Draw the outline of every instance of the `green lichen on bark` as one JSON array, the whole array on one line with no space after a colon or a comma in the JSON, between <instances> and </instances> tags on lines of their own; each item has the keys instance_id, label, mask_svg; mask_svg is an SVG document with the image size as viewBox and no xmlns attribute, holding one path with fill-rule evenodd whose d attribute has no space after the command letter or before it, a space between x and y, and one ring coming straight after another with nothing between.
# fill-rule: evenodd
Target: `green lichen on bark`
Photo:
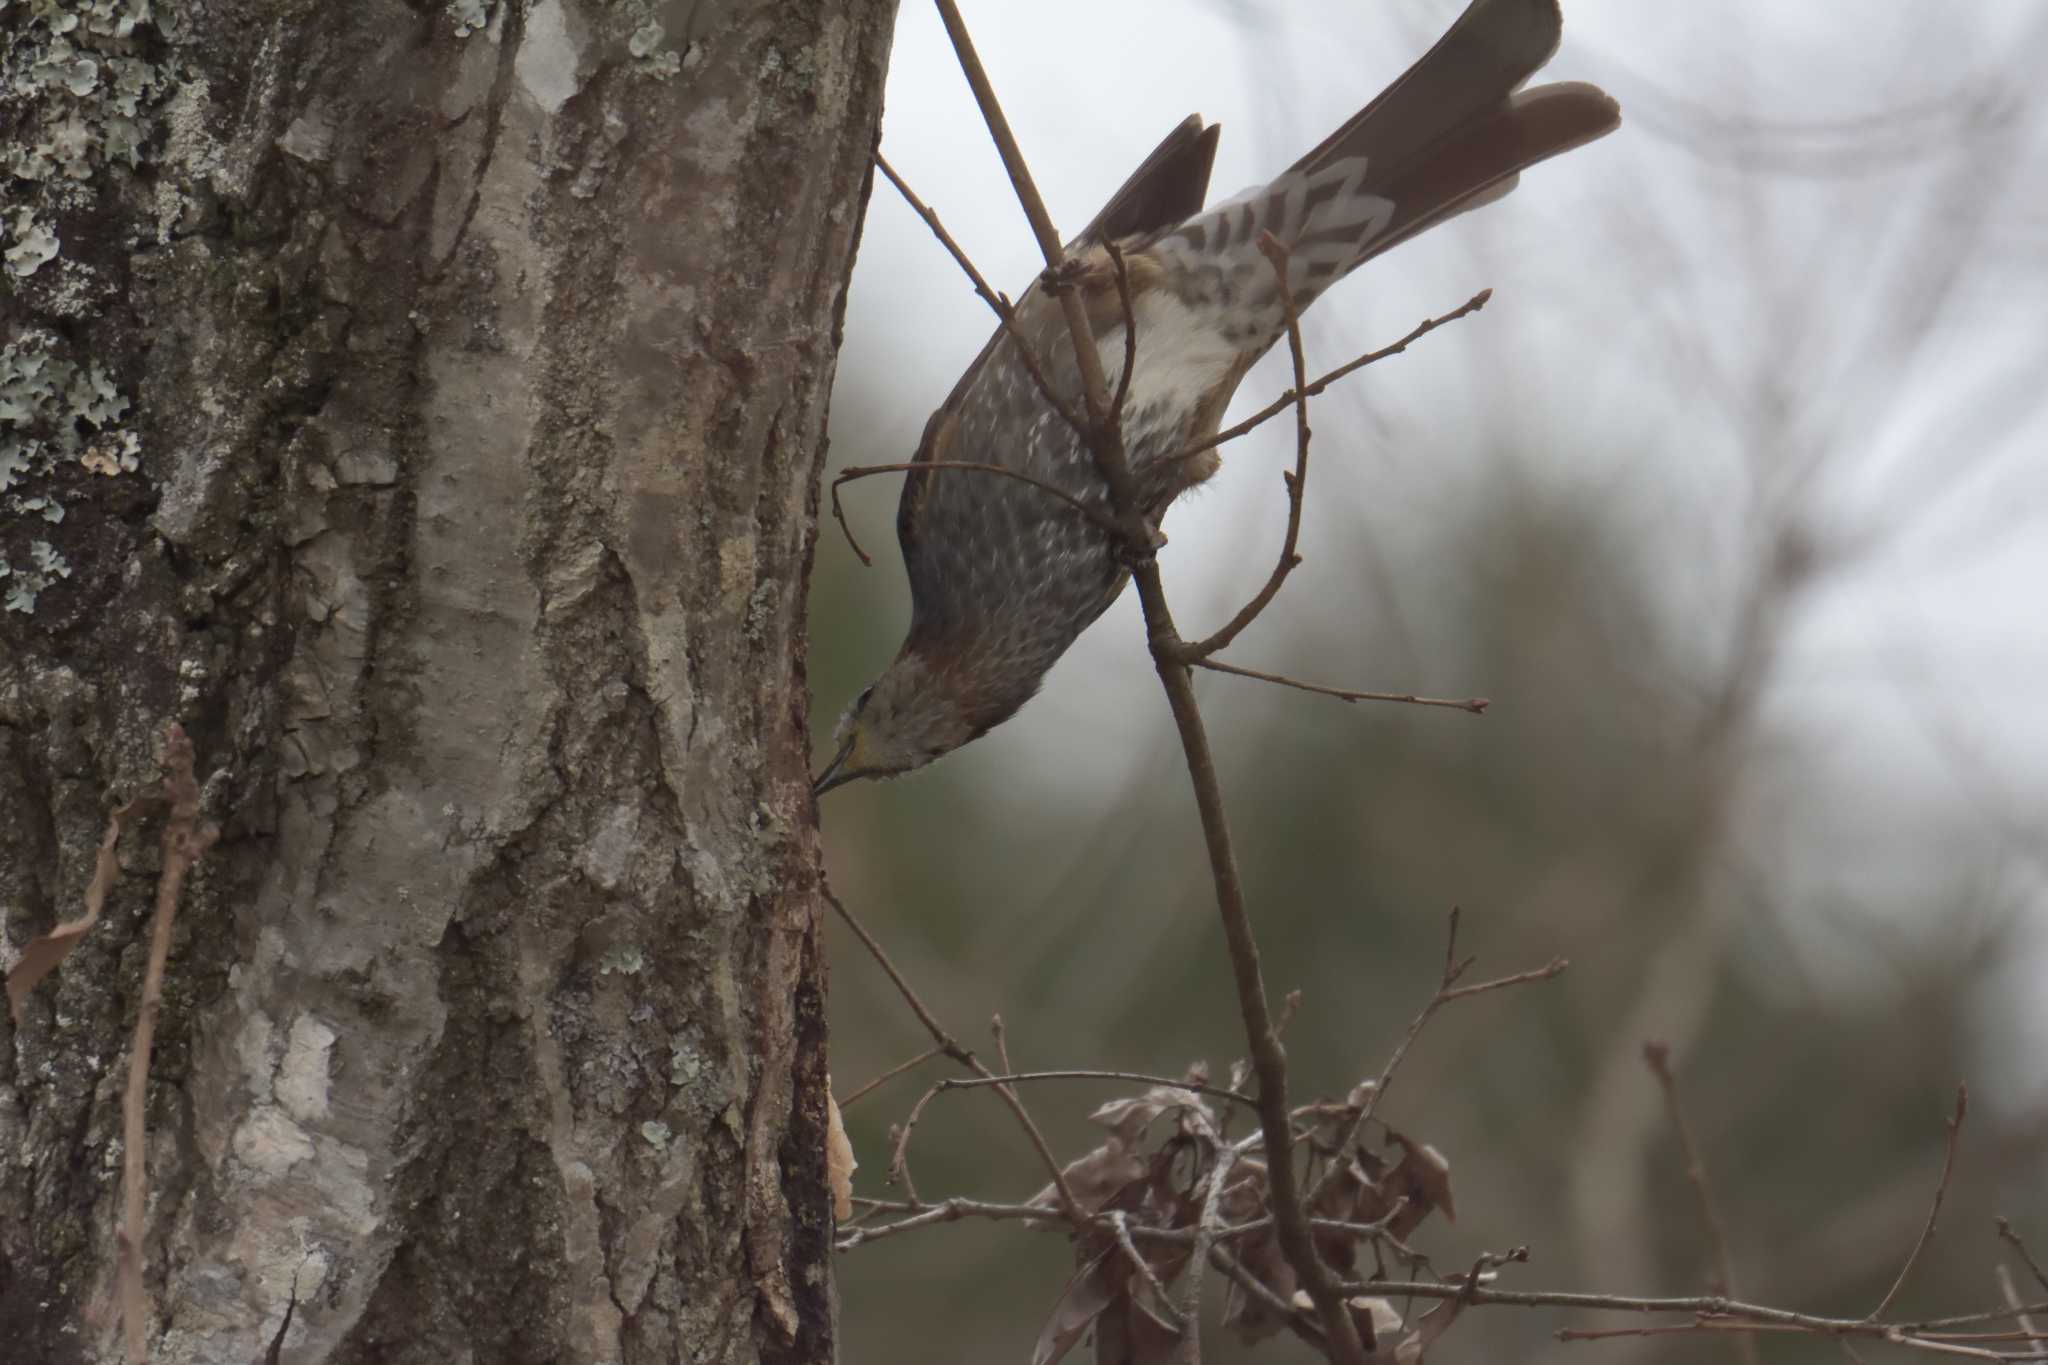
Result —
<instances>
[{"instance_id":1,"label":"green lichen on bark","mask_svg":"<svg viewBox=\"0 0 2048 1365\"><path fill-rule=\"evenodd\" d=\"M94 320L120 287L100 252L66 252L66 240L91 242L111 221L123 196L143 192L139 174L156 139L155 109L171 77L150 55L159 46L148 0L30 0L0 7L0 181L12 211L0 215L0 514L0 604L7 613L33 614L48 591L72 575L62 525L72 504L94 495L94 479L136 475L143 453L119 358L97 353Z\"/></svg>"}]
</instances>

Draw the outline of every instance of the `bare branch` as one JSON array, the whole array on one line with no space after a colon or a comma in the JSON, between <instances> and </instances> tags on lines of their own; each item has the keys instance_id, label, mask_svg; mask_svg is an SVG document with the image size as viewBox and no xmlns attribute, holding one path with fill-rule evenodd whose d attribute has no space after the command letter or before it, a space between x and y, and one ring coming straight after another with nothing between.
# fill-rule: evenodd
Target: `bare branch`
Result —
<instances>
[{"instance_id":1,"label":"bare branch","mask_svg":"<svg viewBox=\"0 0 2048 1365\"><path fill-rule=\"evenodd\" d=\"M1441 1003L1448 1003L1495 991L1554 979L1569 968L1569 960L1562 957L1555 957L1542 967L1515 973L1466 986L1452 988L1443 993Z\"/></svg>"},{"instance_id":2,"label":"bare branch","mask_svg":"<svg viewBox=\"0 0 2048 1365\"><path fill-rule=\"evenodd\" d=\"M1065 261L1064 249L954 1L936 0L937 8L962 68L1045 259L1048 285L1055 285ZM1090 416L1099 429L1111 414L1106 381L1081 300L1072 291L1054 288L1068 322ZM1121 505L1125 492L1112 483Z\"/></svg>"},{"instance_id":3,"label":"bare branch","mask_svg":"<svg viewBox=\"0 0 2048 1365\"><path fill-rule=\"evenodd\" d=\"M901 1124L892 1126L892 1152L886 1178L889 1184L902 1186L912 1206L922 1205L907 1165L907 1150L910 1138L926 1106L939 1092L939 1086L933 1085L921 1094Z\"/></svg>"},{"instance_id":4,"label":"bare branch","mask_svg":"<svg viewBox=\"0 0 2048 1365\"><path fill-rule=\"evenodd\" d=\"M1368 1280L1342 1284L1344 1293L1441 1299L1465 1297L1472 1304L1562 1308L1653 1314L1682 1314L1766 1324L1781 1324L1811 1332L1889 1339L1892 1334L1926 1338L1932 1323L1887 1324L1866 1319L1831 1317L1739 1301L1720 1296L1651 1297L1573 1292L1512 1290L1486 1286L1470 1287L1462 1280L1454 1282ZM1981 1321L2012 1316L2011 1308L1996 1311L1942 1322Z\"/></svg>"},{"instance_id":5,"label":"bare branch","mask_svg":"<svg viewBox=\"0 0 2048 1365\"><path fill-rule=\"evenodd\" d=\"M1189 1319L1183 1317L1150 1265L1137 1249L1131 1237L1128 1215L1120 1210L1110 1210L1106 1217L1121 1250L1134 1269L1153 1292L1162 1310L1168 1317L1169 1324L1183 1337L1192 1339L1198 1335L1189 1331Z\"/></svg>"},{"instance_id":6,"label":"bare branch","mask_svg":"<svg viewBox=\"0 0 2048 1365\"><path fill-rule=\"evenodd\" d=\"M1645 1042L1642 1055L1662 1089L1670 1120L1684 1159L1686 1178L1693 1189L1712 1258L1712 1270L1707 1287L1716 1295L1735 1297L1736 1292L1725 1228L1712 1199L1703 1162L1695 1144L1681 1104L1675 1077L1670 1066L1668 1045L1660 1042ZM1739 1334L1735 1339L1736 1353L1743 1365L1758 1365L1758 1354L1752 1337Z\"/></svg>"},{"instance_id":7,"label":"bare branch","mask_svg":"<svg viewBox=\"0 0 2048 1365\"><path fill-rule=\"evenodd\" d=\"M1057 295L1066 318L1094 429L1089 445L1124 532L1156 669L1173 711L1196 796L1248 1044L1259 1081L1260 1120L1270 1162L1269 1185L1279 1246L1314 1304L1339 1365L1365 1365L1366 1357L1355 1326L1311 1240L1292 1163L1285 1055L1273 1030L1217 774L1187 667L1176 656L1182 644L1161 584L1150 529L1145 522L1083 303L1073 290L1059 288L1065 252L953 0L934 1L1047 264L1046 283Z\"/></svg>"},{"instance_id":8,"label":"bare branch","mask_svg":"<svg viewBox=\"0 0 2048 1365\"><path fill-rule=\"evenodd\" d=\"M846 1252L866 1243L919 1228L970 1217L999 1220L1014 1219L1037 1222L1060 1221L1063 1217L1058 1211L1038 1206L988 1204L968 1199L949 1199L939 1203L923 1206L899 1219L886 1223L858 1228L839 1238L834 1245L836 1251ZM901 1207L881 1201L857 1201L872 1207Z\"/></svg>"},{"instance_id":9,"label":"bare branch","mask_svg":"<svg viewBox=\"0 0 2048 1365\"><path fill-rule=\"evenodd\" d=\"M1311 437L1309 418L1305 354L1300 331L1298 309L1287 277L1288 251L1270 232L1262 231L1256 246L1272 266L1284 321L1286 338L1293 369L1297 436L1295 467L1290 475L1283 475L1288 499L1287 523L1277 563L1264 584L1225 625L1202 641L1183 645L1183 661L1193 663L1226 647L1271 604L1294 568L1302 561L1297 551Z\"/></svg>"},{"instance_id":10,"label":"bare branch","mask_svg":"<svg viewBox=\"0 0 2048 1365\"><path fill-rule=\"evenodd\" d=\"M1221 1247L1213 1247L1209 1254L1209 1261L1305 1342L1317 1350L1327 1350L1327 1340L1313 1318L1293 1304L1282 1299L1258 1277L1245 1269L1237 1260Z\"/></svg>"},{"instance_id":11,"label":"bare branch","mask_svg":"<svg viewBox=\"0 0 2048 1365\"><path fill-rule=\"evenodd\" d=\"M1085 436L1087 428L1053 388L1043 372L1033 347L1029 344L1009 299L991 287L940 222L937 214L920 199L878 151L874 155L875 164L892 183L911 209L922 219L971 281L977 294L992 308L1011 341L1022 364L1040 394L1071 428Z\"/></svg>"},{"instance_id":12,"label":"bare branch","mask_svg":"<svg viewBox=\"0 0 2048 1365\"><path fill-rule=\"evenodd\" d=\"M993 1074L970 1052L960 1045L942 1026L886 954L879 942L827 886L821 886L822 893L883 969L941 1051L957 1063L985 1077ZM1014 1088L1000 1084L995 1090L1010 1109L1050 1174L1062 1208L1072 1219L1083 1217L1066 1181L1063 1170ZM907 1125L902 1141L907 1142ZM903 1146L899 1143L899 1161Z\"/></svg>"},{"instance_id":13,"label":"bare branch","mask_svg":"<svg viewBox=\"0 0 2048 1365\"><path fill-rule=\"evenodd\" d=\"M844 514L838 490L843 483L885 473L937 470L958 470L998 475L1027 484L1064 502L1095 524L1113 534L1121 534L1121 528L1098 509L1051 483L1000 464L968 461L927 460L851 467L842 470L830 484L831 506L850 547L864 566L873 562L856 540Z\"/></svg>"},{"instance_id":14,"label":"bare branch","mask_svg":"<svg viewBox=\"0 0 2048 1365\"><path fill-rule=\"evenodd\" d=\"M1869 1316L1874 1320L1882 1317L1900 1293L1925 1247L1934 1235L1938 1218L1952 1174L1960 1130L1967 1111L1967 1085L1958 1085L1953 1114L1947 1122L1944 1158L1940 1177L1925 1224L1892 1286Z\"/></svg>"},{"instance_id":15,"label":"bare branch","mask_svg":"<svg viewBox=\"0 0 2048 1365\"><path fill-rule=\"evenodd\" d=\"M1197 656L1186 661L1192 666L1243 677L1342 700L1346 702L1377 701L1456 709L1474 714L1484 714L1491 703L1487 698L1458 699L1427 697L1409 693L1393 693L1342 689L1321 685L1228 663L1214 658Z\"/></svg>"},{"instance_id":16,"label":"bare branch","mask_svg":"<svg viewBox=\"0 0 2048 1365\"><path fill-rule=\"evenodd\" d=\"M1136 1083L1189 1091L1252 1107L1257 1105L1252 1098L1232 1090L1203 1083L1133 1072L1091 1069L1062 1069L967 1078L950 1078L938 1083L940 1089L963 1089L989 1085L1061 1080L1105 1080Z\"/></svg>"},{"instance_id":17,"label":"bare branch","mask_svg":"<svg viewBox=\"0 0 2048 1365\"><path fill-rule=\"evenodd\" d=\"M999 1062L1005 1074L1014 1071L1008 1053L1005 1027L1000 1012L991 1015L990 1029Z\"/></svg>"},{"instance_id":18,"label":"bare branch","mask_svg":"<svg viewBox=\"0 0 2048 1365\"><path fill-rule=\"evenodd\" d=\"M1364 354L1329 372L1309 385L1301 396L1317 397L1330 385L1359 369L1403 352L1422 336L1480 310L1491 300L1491 288L1481 291L1455 310L1422 323L1396 342L1382 349ZM1289 390L1245 420L1212 436L1190 445L1168 458L1179 460L1192 458L1206 451L1240 438L1296 403L1298 394Z\"/></svg>"},{"instance_id":19,"label":"bare branch","mask_svg":"<svg viewBox=\"0 0 2048 1365\"><path fill-rule=\"evenodd\" d=\"M2008 1267L2001 1263L1994 1267L2001 1294L2011 1310L2014 1318L2023 1333L2030 1339L2041 1339L2030 1314L2026 1312Z\"/></svg>"},{"instance_id":20,"label":"bare branch","mask_svg":"<svg viewBox=\"0 0 2048 1365\"><path fill-rule=\"evenodd\" d=\"M2048 1290L2048 1273L2037 1263L2020 1237L2012 1228L2009 1221L2001 1216L1996 1219L1996 1224L2000 1237L2012 1246L2035 1279L2044 1290Z\"/></svg>"},{"instance_id":21,"label":"bare branch","mask_svg":"<svg viewBox=\"0 0 2048 1365\"><path fill-rule=\"evenodd\" d=\"M1195 1239L1180 1314L1184 1322L1195 1326L1184 1339L1181 1350L1181 1365L1199 1365L1200 1355L1199 1332L1201 1294L1205 1267L1217 1237L1222 1195L1237 1157L1236 1149L1228 1144L1220 1147L1207 1175L1208 1186L1195 1232Z\"/></svg>"},{"instance_id":22,"label":"bare branch","mask_svg":"<svg viewBox=\"0 0 2048 1365\"><path fill-rule=\"evenodd\" d=\"M1131 292L1127 264L1120 246L1114 240L1105 240L1103 244L1112 263L1124 330L1124 347L1123 364L1111 408L1111 420L1120 434L1126 411L1136 363L1136 327L1134 303Z\"/></svg>"},{"instance_id":23,"label":"bare branch","mask_svg":"<svg viewBox=\"0 0 2048 1365\"><path fill-rule=\"evenodd\" d=\"M1552 979L1568 969L1568 960L1558 956L1542 967L1463 987L1456 984L1475 959L1457 957L1457 938L1461 912L1454 906L1448 916L1444 964L1436 992L1412 1021L1394 1049L1337 1149L1340 1153L1353 1147L1372 1118L1413 1042L1436 1012L1449 1002L1520 985ZM1308 1201L1313 1206L1342 1165L1334 1162L1327 1167L1309 1192Z\"/></svg>"},{"instance_id":24,"label":"bare branch","mask_svg":"<svg viewBox=\"0 0 2048 1365\"><path fill-rule=\"evenodd\" d=\"M858 1088L845 1098L836 1102L842 1111L883 1084L899 1075L903 1074L944 1053L944 1048L935 1046L883 1072Z\"/></svg>"}]
</instances>

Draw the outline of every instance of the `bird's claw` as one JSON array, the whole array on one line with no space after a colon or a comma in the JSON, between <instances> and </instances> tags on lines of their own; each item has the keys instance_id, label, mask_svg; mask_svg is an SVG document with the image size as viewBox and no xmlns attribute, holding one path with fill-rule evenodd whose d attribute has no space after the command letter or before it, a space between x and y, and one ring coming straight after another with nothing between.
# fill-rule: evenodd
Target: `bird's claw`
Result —
<instances>
[{"instance_id":1,"label":"bird's claw","mask_svg":"<svg viewBox=\"0 0 2048 1365\"><path fill-rule=\"evenodd\" d=\"M1118 542L1117 555L1127 569L1151 561L1156 555L1157 551L1168 544L1168 536L1155 524L1148 521L1142 523L1145 541L1142 547L1126 538Z\"/></svg>"}]
</instances>

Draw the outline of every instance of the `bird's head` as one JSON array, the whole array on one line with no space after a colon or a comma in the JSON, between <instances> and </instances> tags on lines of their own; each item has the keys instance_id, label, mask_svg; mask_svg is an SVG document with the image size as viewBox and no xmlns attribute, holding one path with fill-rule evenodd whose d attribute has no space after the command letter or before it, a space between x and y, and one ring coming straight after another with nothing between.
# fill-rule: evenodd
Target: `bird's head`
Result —
<instances>
[{"instance_id":1,"label":"bird's head","mask_svg":"<svg viewBox=\"0 0 2048 1365\"><path fill-rule=\"evenodd\" d=\"M834 757L814 782L815 795L856 779L889 777L917 769L973 739L989 727L972 719L948 672L935 668L922 653L907 648L876 681L858 695L834 731Z\"/></svg>"}]
</instances>

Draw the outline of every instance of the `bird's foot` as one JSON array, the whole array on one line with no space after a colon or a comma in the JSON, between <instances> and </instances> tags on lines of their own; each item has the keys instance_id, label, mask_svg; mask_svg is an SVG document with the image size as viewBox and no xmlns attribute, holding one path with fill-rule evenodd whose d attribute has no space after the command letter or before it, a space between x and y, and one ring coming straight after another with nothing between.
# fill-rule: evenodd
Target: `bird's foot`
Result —
<instances>
[{"instance_id":1,"label":"bird's foot","mask_svg":"<svg viewBox=\"0 0 2048 1365\"><path fill-rule=\"evenodd\" d=\"M1140 545L1127 538L1118 539L1116 552L1120 563L1127 569L1152 561L1156 556L1157 551L1168 544L1168 538L1156 523L1148 520L1142 523L1145 540Z\"/></svg>"},{"instance_id":2,"label":"bird's foot","mask_svg":"<svg viewBox=\"0 0 2048 1365\"><path fill-rule=\"evenodd\" d=\"M1049 267L1040 272L1040 282L1047 293L1056 295L1072 288L1079 283L1086 272L1086 264L1079 257L1066 257L1057 268Z\"/></svg>"}]
</instances>

